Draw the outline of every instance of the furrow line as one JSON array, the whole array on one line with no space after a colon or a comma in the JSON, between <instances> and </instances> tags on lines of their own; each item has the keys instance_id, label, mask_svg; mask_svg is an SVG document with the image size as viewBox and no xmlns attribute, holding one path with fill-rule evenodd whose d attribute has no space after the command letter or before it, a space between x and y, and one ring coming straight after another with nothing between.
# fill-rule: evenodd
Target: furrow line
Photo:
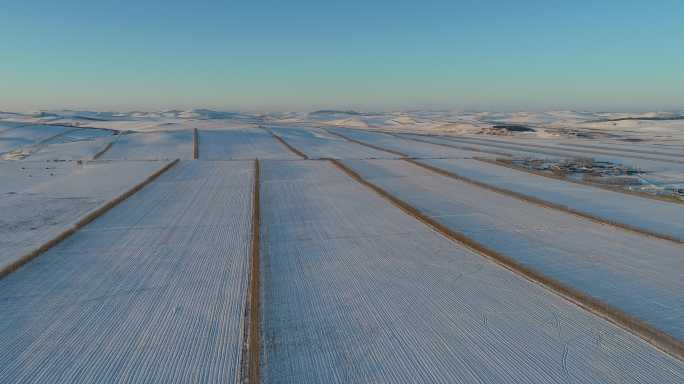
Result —
<instances>
[{"instance_id":1,"label":"furrow line","mask_svg":"<svg viewBox=\"0 0 684 384\"><path fill-rule=\"evenodd\" d=\"M95 160L99 159L102 155L103 155L113 146L113 142L110 142L106 144L106 145L103 149L99 151L94 155L92 159Z\"/></svg>"},{"instance_id":2,"label":"furrow line","mask_svg":"<svg viewBox=\"0 0 684 384\"><path fill-rule=\"evenodd\" d=\"M631 190L607 186L599 184L554 175L547 172L537 171L498 160L494 160L483 158L472 158L474 160L512 169L548 178L577 184L605 190L654 200L684 204L684 200L672 197L662 196Z\"/></svg>"},{"instance_id":3,"label":"furrow line","mask_svg":"<svg viewBox=\"0 0 684 384\"><path fill-rule=\"evenodd\" d=\"M515 198L524 202L534 204L544 208L556 210L567 213L605 225L609 225L639 234L673 242L679 244L684 244L684 240L675 237L660 233L643 229L637 227L603 218L562 205L554 203L531 196L502 188L498 187L460 175L452 171L448 171L438 167L430 165L414 159L401 159L410 163L440 175L471 184L497 193Z\"/></svg>"},{"instance_id":4,"label":"furrow line","mask_svg":"<svg viewBox=\"0 0 684 384\"><path fill-rule=\"evenodd\" d=\"M326 132L332 135L337 136L351 142L364 146L377 150L387 152L399 156L406 158L410 156L409 155L401 152L384 148L371 144L363 142L329 130L324 128L321 128Z\"/></svg>"},{"instance_id":5,"label":"furrow line","mask_svg":"<svg viewBox=\"0 0 684 384\"><path fill-rule=\"evenodd\" d=\"M599 300L572 287L568 286L529 267L470 238L462 233L457 232L436 221L409 204L369 181L339 161L332 159L331 162L350 177L369 188L405 212L447 238L455 242L462 244L486 258L519 275L543 287L565 299L594 314L609 321L651 344L662 351L678 359L684 360L684 343L672 336L644 322L634 318L621 310Z\"/></svg>"},{"instance_id":6,"label":"furrow line","mask_svg":"<svg viewBox=\"0 0 684 384\"><path fill-rule=\"evenodd\" d=\"M78 221L72 226L34 250L26 254L0 270L0 279L8 275L63 241L75 233L80 229L93 221L145 187L179 162L179 158L168 163L144 180L120 195L92 211Z\"/></svg>"},{"instance_id":7,"label":"furrow line","mask_svg":"<svg viewBox=\"0 0 684 384\"><path fill-rule=\"evenodd\" d=\"M193 159L195 159L195 160L199 158L199 136L198 129L194 127L193 132Z\"/></svg>"},{"instance_id":8,"label":"furrow line","mask_svg":"<svg viewBox=\"0 0 684 384\"><path fill-rule=\"evenodd\" d=\"M454 145L443 143L433 142L412 137L401 136L395 133L391 132L387 132L383 131L385 133L404 140L420 142L440 146L457 149L490 154L502 156L509 158L511 154L494 150L485 150L480 148L463 145Z\"/></svg>"},{"instance_id":9,"label":"furrow line","mask_svg":"<svg viewBox=\"0 0 684 384\"><path fill-rule=\"evenodd\" d=\"M260 285L260 223L261 219L260 204L260 164L257 158L254 163L254 180L252 206L252 214L251 259L249 281L248 286L249 291L246 297L247 301L245 308L245 316L246 320L245 333L245 342L243 347L241 369L243 382L254 384L260 383L260 361L261 329L260 324L261 320Z\"/></svg>"},{"instance_id":10,"label":"furrow line","mask_svg":"<svg viewBox=\"0 0 684 384\"><path fill-rule=\"evenodd\" d=\"M296 148L291 145L287 142L281 137L270 130L262 126L258 127L261 128L265 130L270 133L273 137L288 149L292 152L297 155L303 159L309 159L308 156Z\"/></svg>"},{"instance_id":11,"label":"furrow line","mask_svg":"<svg viewBox=\"0 0 684 384\"><path fill-rule=\"evenodd\" d=\"M591 151L579 149L568 149L550 148L546 146L532 144L504 143L500 141L495 141L488 139L474 139L458 138L451 136L439 136L450 141L468 144L472 144L505 149L521 151L531 152L555 156L564 156L557 153L547 151L546 149L559 151L584 153L590 155L619 156L628 158L655 161L665 163L684 164L684 161L680 160L658 158L621 153L598 151Z\"/></svg>"},{"instance_id":12,"label":"furrow line","mask_svg":"<svg viewBox=\"0 0 684 384\"><path fill-rule=\"evenodd\" d=\"M399 152L395 152L373 145L356 140L334 132L328 132L350 141L376 149L385 151L404 156L403 160L428 170L450 178L469 183L478 187L484 188L500 194L506 195L528 203L531 203L545 208L552 209L564 212L602 224L609 225L625 230L631 231L643 235L649 236L679 244L684 244L684 240L672 236L639 228L631 225L609 220L562 205L554 203L516 192L501 188L469 178L462 176L450 171L426 164ZM497 161L491 161L478 158L472 158L476 160L499 165Z\"/></svg>"},{"instance_id":13,"label":"furrow line","mask_svg":"<svg viewBox=\"0 0 684 384\"><path fill-rule=\"evenodd\" d=\"M557 143L556 145L566 148L577 148L575 147L585 148L590 150L595 149L599 149L603 150L614 151L618 153L622 152L635 153L650 155L663 156L676 157L680 157L684 156L681 154L677 154L669 152L659 152L629 148L625 148L615 149L607 146L597 145L590 145L575 143ZM551 146L547 146L550 148L556 148Z\"/></svg>"}]
</instances>

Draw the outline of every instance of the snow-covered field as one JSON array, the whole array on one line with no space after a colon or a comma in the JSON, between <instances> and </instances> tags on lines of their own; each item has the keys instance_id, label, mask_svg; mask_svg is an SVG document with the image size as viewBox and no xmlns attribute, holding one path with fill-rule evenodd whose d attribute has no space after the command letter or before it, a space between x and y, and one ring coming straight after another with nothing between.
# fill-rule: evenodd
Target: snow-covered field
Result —
<instances>
[{"instance_id":1,"label":"snow-covered field","mask_svg":"<svg viewBox=\"0 0 684 384\"><path fill-rule=\"evenodd\" d=\"M356 143L351 142L320 129L307 129L288 127L269 127L275 134L283 139L295 148L304 153L309 159L319 159L334 158L339 159L348 157L369 158L396 158L397 156L391 153L384 151L366 147Z\"/></svg>"},{"instance_id":2,"label":"snow-covered field","mask_svg":"<svg viewBox=\"0 0 684 384\"><path fill-rule=\"evenodd\" d=\"M684 372L679 362L658 359L643 343L522 278L492 263L462 246L452 243L396 208L327 162L265 162L262 170L263 292L263 380L270 383L430 382L461 383L486 382L509 383L620 382L624 377L630 380L665 381L680 380Z\"/></svg>"},{"instance_id":3,"label":"snow-covered field","mask_svg":"<svg viewBox=\"0 0 684 384\"><path fill-rule=\"evenodd\" d=\"M122 134L117 136L109 149L100 156L101 159L120 160L154 160L180 158L183 159L192 159L192 132L188 130L178 130L174 131L165 131Z\"/></svg>"},{"instance_id":4,"label":"snow-covered field","mask_svg":"<svg viewBox=\"0 0 684 384\"><path fill-rule=\"evenodd\" d=\"M547 209L439 175L409 163L383 160L349 160L344 162L363 177L445 225L488 247L548 276L588 293L597 298L684 340L684 295L679 294L684 290L684 265L681 261L683 245L631 233L619 228L613 228L551 209Z\"/></svg>"},{"instance_id":5,"label":"snow-covered field","mask_svg":"<svg viewBox=\"0 0 684 384\"><path fill-rule=\"evenodd\" d=\"M86 162L81 164L74 162L15 162L1 161L0 166L0 213L0 271L17 260L45 243L67 229L90 211L100 206L141 182L164 165L164 163L146 162Z\"/></svg>"},{"instance_id":6,"label":"snow-covered field","mask_svg":"<svg viewBox=\"0 0 684 384\"><path fill-rule=\"evenodd\" d=\"M45 111L25 114L0 112L0 270L38 249L37 257L0 276L0 383L132 382L246 382L257 377L264 383L436 382L453 383L683 383L684 379L684 123L683 113L520 112L516 113L445 111L378 112L332 111L256 113L175 110L154 112ZM63 238L59 235L95 212L98 217Z\"/></svg>"},{"instance_id":7,"label":"snow-covered field","mask_svg":"<svg viewBox=\"0 0 684 384\"><path fill-rule=\"evenodd\" d=\"M37 259L31 265L0 281L0 378L7 383L142 382L177 383L200 382L238 382L242 346L251 218L252 162L188 162L180 164L157 181L75 235Z\"/></svg>"},{"instance_id":8,"label":"snow-covered field","mask_svg":"<svg viewBox=\"0 0 684 384\"><path fill-rule=\"evenodd\" d=\"M208 160L216 159L223 160L229 159L234 160L259 158L264 159L296 159L300 158L282 145L271 135L266 130L258 128L234 128L236 129L214 130L199 130L199 148L200 158Z\"/></svg>"}]
</instances>

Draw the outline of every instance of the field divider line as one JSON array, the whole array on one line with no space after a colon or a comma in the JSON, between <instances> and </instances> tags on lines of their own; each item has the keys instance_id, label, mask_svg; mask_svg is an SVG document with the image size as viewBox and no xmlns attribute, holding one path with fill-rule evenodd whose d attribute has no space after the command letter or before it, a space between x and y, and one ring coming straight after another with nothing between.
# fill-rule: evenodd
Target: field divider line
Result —
<instances>
[{"instance_id":1,"label":"field divider line","mask_svg":"<svg viewBox=\"0 0 684 384\"><path fill-rule=\"evenodd\" d=\"M503 156L508 158L513 157L508 153L502 152L494 150L486 150L479 148L466 145L462 145L441 143L432 142L427 140L420 139L413 137L407 137L401 136L397 133L382 131L382 132L397 138L404 140L413 141L445 147L457 149L490 154L499 156ZM433 137L439 137L438 135Z\"/></svg>"},{"instance_id":2,"label":"field divider line","mask_svg":"<svg viewBox=\"0 0 684 384\"><path fill-rule=\"evenodd\" d=\"M103 149L98 152L93 156L92 160L97 160L113 147L113 145L117 143L123 134L122 132L117 132L116 137L111 140L111 141L107 143Z\"/></svg>"},{"instance_id":3,"label":"field divider line","mask_svg":"<svg viewBox=\"0 0 684 384\"><path fill-rule=\"evenodd\" d=\"M325 131L350 141L376 149L397 154L403 156L403 160L438 174L461 181L504 195L515 198L519 200L546 208L556 210L590 220L600 224L611 226L643 235L680 244L684 244L684 240L661 233L650 231L626 224L610 220L574 209L563 205L557 204L527 195L501 188L492 185L459 175L453 172L423 163L420 158L413 158L399 152L389 150L373 145L349 138L344 135L324 129ZM482 161L492 164L498 164L498 162L477 158L472 158L473 160Z\"/></svg>"},{"instance_id":4,"label":"field divider line","mask_svg":"<svg viewBox=\"0 0 684 384\"><path fill-rule=\"evenodd\" d=\"M97 160L109 150L113 145L113 141L111 141L107 143L104 148L99 151L93 156L92 160Z\"/></svg>"},{"instance_id":5,"label":"field divider line","mask_svg":"<svg viewBox=\"0 0 684 384\"><path fill-rule=\"evenodd\" d=\"M405 158L410 156L402 152L383 148L372 144L367 143L351 138L347 136L333 131L329 131L329 130L325 128L320 128L330 134L344 139L351 142L364 146L377 150L393 154Z\"/></svg>"},{"instance_id":6,"label":"field divider line","mask_svg":"<svg viewBox=\"0 0 684 384\"><path fill-rule=\"evenodd\" d=\"M258 159L254 160L254 178L252 208L252 229L249 284L248 288L247 301L245 308L245 323L247 324L244 328L245 333L241 361L241 375L242 381L251 384L258 384L260 380L261 317L260 313L261 311L260 292L261 285L260 276L261 271L260 268L260 230L261 220L260 197L260 171L261 167Z\"/></svg>"},{"instance_id":7,"label":"field divider line","mask_svg":"<svg viewBox=\"0 0 684 384\"><path fill-rule=\"evenodd\" d=\"M555 144L564 148L584 148L588 150L596 149L603 150L613 151L615 152L622 151L630 153L634 153L650 155L662 156L673 157L678 158L684 156L684 154L677 154L670 152L665 152L657 153L659 152L630 148L623 148L619 150L604 146L595 146L577 143L568 143L566 144L560 143ZM549 148L554 148L553 146Z\"/></svg>"},{"instance_id":8,"label":"field divider line","mask_svg":"<svg viewBox=\"0 0 684 384\"><path fill-rule=\"evenodd\" d=\"M259 125L259 129L260 128L266 131L285 147L292 152L303 159L309 159L309 157L305 154L290 144L281 137L277 135L271 130L263 126Z\"/></svg>"},{"instance_id":9,"label":"field divider line","mask_svg":"<svg viewBox=\"0 0 684 384\"><path fill-rule=\"evenodd\" d=\"M198 130L197 128L193 128L193 159L197 160L199 157L199 135Z\"/></svg>"},{"instance_id":10,"label":"field divider line","mask_svg":"<svg viewBox=\"0 0 684 384\"><path fill-rule=\"evenodd\" d=\"M75 233L80 229L90 223L142 189L178 163L180 159L176 159L168 163L141 182L99 207L93 210L70 227L59 234L36 249L26 254L0 270L0 279L19 269L19 268L47 251L60 243Z\"/></svg>"},{"instance_id":11,"label":"field divider line","mask_svg":"<svg viewBox=\"0 0 684 384\"><path fill-rule=\"evenodd\" d=\"M65 127L70 127L74 129L72 129L59 133L26 145L4 152L0 152L0 155L15 153L19 151L23 153L24 150L29 150L30 152L25 156L21 158L23 159L29 157L34 154L38 152L43 148L48 145L47 143L53 140L79 130L82 128L74 128L70 126L62 126Z\"/></svg>"},{"instance_id":12,"label":"field divider line","mask_svg":"<svg viewBox=\"0 0 684 384\"><path fill-rule=\"evenodd\" d=\"M643 229L626 224L610 220L565 206L531 196L495 186L490 184L475 180L435 166L424 163L418 159L401 159L405 161L442 176L460 181L503 195L515 198L521 201L539 206L545 208L559 211L598 223L603 225L607 225L639 234L676 243L684 246L684 240L668 235Z\"/></svg>"},{"instance_id":13,"label":"field divider line","mask_svg":"<svg viewBox=\"0 0 684 384\"><path fill-rule=\"evenodd\" d=\"M461 142L471 139L483 141L489 141L492 143L504 145L509 144L516 146L524 147L545 149L562 151L566 151L590 154L608 155L630 157L646 160L681 163L684 163L684 161L673 159L666 159L641 156L639 154L667 156L672 157L682 157L672 154L661 154L639 150L618 149L589 147L580 145L579 148L566 144L559 144L561 148L549 145L511 141L509 142L499 140L481 139L465 137L467 138L461 138ZM636 153L637 156L631 155L628 153ZM455 137L451 137L454 139L459 139Z\"/></svg>"},{"instance_id":14,"label":"field divider line","mask_svg":"<svg viewBox=\"0 0 684 384\"><path fill-rule=\"evenodd\" d=\"M628 158L646 160L666 163L679 164L684 164L684 161L672 159L671 160L621 153L615 153L600 151L592 151L579 149L575 150L551 148L537 144L530 144L508 143L500 141L495 141L486 139L468 138L460 138L453 136L438 136L447 140L465 144L478 145L506 149L516 151L530 152L560 157L568 157L568 156L548 151L554 151L576 152L579 154L573 157L592 157L587 155L619 156ZM490 141L490 143L481 143L484 141Z\"/></svg>"},{"instance_id":15,"label":"field divider line","mask_svg":"<svg viewBox=\"0 0 684 384\"><path fill-rule=\"evenodd\" d=\"M406 213L448 239L466 247L501 266L538 285L585 310L610 322L647 342L662 351L680 360L684 360L684 343L676 338L651 325L633 317L612 305L603 302L579 290L564 284L546 275L480 243L464 234L451 229L425 214L416 208L366 179L340 161L332 159L331 161L335 166L354 180L367 187Z\"/></svg>"},{"instance_id":16,"label":"field divider line","mask_svg":"<svg viewBox=\"0 0 684 384\"><path fill-rule=\"evenodd\" d=\"M595 188L613 192L621 193L626 195L639 197L653 200L679 204L684 204L684 200L672 197L662 196L641 192L597 184L579 180L575 180L566 178L541 171L537 171L505 162L500 159L495 160L483 158L475 157L471 159L478 161L527 173L547 178L576 184Z\"/></svg>"}]
</instances>

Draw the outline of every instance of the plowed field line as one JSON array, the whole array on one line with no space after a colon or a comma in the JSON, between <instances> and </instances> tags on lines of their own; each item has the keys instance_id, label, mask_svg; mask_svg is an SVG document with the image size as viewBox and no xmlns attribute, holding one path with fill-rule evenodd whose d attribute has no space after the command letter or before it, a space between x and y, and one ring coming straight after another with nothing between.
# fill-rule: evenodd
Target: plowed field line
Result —
<instances>
[{"instance_id":1,"label":"plowed field line","mask_svg":"<svg viewBox=\"0 0 684 384\"><path fill-rule=\"evenodd\" d=\"M608 225L643 235L649 236L679 244L684 244L684 240L667 235L642 229L626 224L609 220L565 206L557 204L531 196L498 187L466 177L457 174L419 161L421 159L415 159L399 152L391 152L405 157L401 159L423 168L434 173L471 184L500 194L515 198L524 202L534 204L544 208L557 210L567 213L605 225ZM349 138L344 135L333 132L330 133L359 144L379 150L391 151L380 147ZM493 161L486 161L487 163L501 166L500 163ZM486 160L475 158L473 160L484 161Z\"/></svg>"},{"instance_id":2,"label":"plowed field line","mask_svg":"<svg viewBox=\"0 0 684 384\"><path fill-rule=\"evenodd\" d=\"M198 159L199 157L199 136L198 129L194 127L193 132L193 159Z\"/></svg>"},{"instance_id":3,"label":"plowed field line","mask_svg":"<svg viewBox=\"0 0 684 384\"><path fill-rule=\"evenodd\" d=\"M448 171L438 167L423 163L419 160L409 159L402 159L434 173L457 180L504 195L512 197L527 203L534 204L544 208L557 210L599 223L600 224L613 226L625 230L637 233L637 234L649 236L679 244L684 244L684 240L667 235L642 229L626 224L609 220L559 204L554 203L531 196L498 187L463 176L451 171Z\"/></svg>"},{"instance_id":4,"label":"plowed field line","mask_svg":"<svg viewBox=\"0 0 684 384\"><path fill-rule=\"evenodd\" d=\"M80 229L93 221L145 187L179 162L179 159L170 162L144 180L125 192L91 212L54 238L48 241L36 249L28 253L15 261L4 268L0 269L0 279L15 271L30 261L39 256L69 237L75 233Z\"/></svg>"},{"instance_id":5,"label":"plowed field line","mask_svg":"<svg viewBox=\"0 0 684 384\"><path fill-rule=\"evenodd\" d=\"M257 158L254 163L254 180L252 206L252 224L251 257L249 283L249 289L245 311L246 323L248 324L245 328L246 337L245 338L246 342L243 347L241 368L243 381L252 384L258 384L260 381L260 354L261 338L260 277L260 220L261 216L260 207L260 164Z\"/></svg>"},{"instance_id":6,"label":"plowed field line","mask_svg":"<svg viewBox=\"0 0 684 384\"><path fill-rule=\"evenodd\" d=\"M661 196L637 191L611 187L595 183L572 179L554 175L547 172L537 171L505 162L501 160L495 160L475 157L474 160L512 169L548 178L577 184L605 190L620 193L627 195L636 196L653 200L670 202L684 204L684 200L673 197Z\"/></svg>"},{"instance_id":7,"label":"plowed field line","mask_svg":"<svg viewBox=\"0 0 684 384\"><path fill-rule=\"evenodd\" d=\"M611 322L648 342L663 351L679 359L684 361L684 343L668 334L652 326L632 317L620 310L574 288L566 285L531 268L523 265L515 260L484 245L459 232L453 230L426 215L414 207L364 178L338 160L329 160L342 171L361 184L366 186L402 210L449 239L465 246L509 270L553 292L584 309Z\"/></svg>"},{"instance_id":8,"label":"plowed field line","mask_svg":"<svg viewBox=\"0 0 684 384\"><path fill-rule=\"evenodd\" d=\"M270 130L262 126L258 127L266 131L289 150L303 159L308 159L308 156L291 145L282 138Z\"/></svg>"},{"instance_id":9,"label":"plowed field line","mask_svg":"<svg viewBox=\"0 0 684 384\"><path fill-rule=\"evenodd\" d=\"M387 152L398 156L405 157L403 158L409 157L407 154L397 151L384 148L371 144L366 143L346 136L326 129L322 129L326 132L330 134L344 139L351 142L377 150Z\"/></svg>"},{"instance_id":10,"label":"plowed field line","mask_svg":"<svg viewBox=\"0 0 684 384\"><path fill-rule=\"evenodd\" d=\"M451 141L461 143L506 149L516 151L521 151L537 153L555 156L568 156L548 151L546 149L559 151L572 152L576 152L581 154L613 156L619 156L629 158L677 164L684 164L684 160L666 159L622 153L608 152L597 150L592 151L579 149L562 149L536 144L524 144L512 143L482 139L471 140L445 136L438 137Z\"/></svg>"}]
</instances>

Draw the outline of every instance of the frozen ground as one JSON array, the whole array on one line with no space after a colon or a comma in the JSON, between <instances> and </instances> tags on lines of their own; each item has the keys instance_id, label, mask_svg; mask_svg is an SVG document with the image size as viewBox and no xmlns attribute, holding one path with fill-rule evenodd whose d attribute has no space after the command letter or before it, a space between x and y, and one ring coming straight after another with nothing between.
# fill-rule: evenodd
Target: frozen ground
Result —
<instances>
[{"instance_id":1,"label":"frozen ground","mask_svg":"<svg viewBox=\"0 0 684 384\"><path fill-rule=\"evenodd\" d=\"M311 159L317 159L334 158L338 159L351 157L352 158L397 158L397 155L384 151L366 147L356 143L351 142L320 129L308 129L289 127L267 127L274 133Z\"/></svg>"},{"instance_id":2,"label":"frozen ground","mask_svg":"<svg viewBox=\"0 0 684 384\"><path fill-rule=\"evenodd\" d=\"M682 245L631 233L553 210L547 209L433 173L410 163L384 160L370 161L345 160L346 164L367 179L445 225L492 249L510 257L533 269L602 300L679 338L684 339L684 297L680 294L684 289L684 265L681 261Z\"/></svg>"},{"instance_id":3,"label":"frozen ground","mask_svg":"<svg viewBox=\"0 0 684 384\"><path fill-rule=\"evenodd\" d=\"M166 131L122 134L117 136L110 149L103 153L100 158L112 160L155 160L181 158L182 159L192 159L192 131L186 130L179 130L175 131Z\"/></svg>"},{"instance_id":4,"label":"frozen ground","mask_svg":"<svg viewBox=\"0 0 684 384\"><path fill-rule=\"evenodd\" d=\"M503 383L518 382L559 383L569 382L676 381L684 379L682 365L646 352L646 346L615 328L583 313L576 307L471 252L441 237L418 221L400 211L326 162L265 162L262 170L263 290L263 380L270 383L367 383L376 382L397 383L420 382L466 383L479 382Z\"/></svg>"},{"instance_id":5,"label":"frozen ground","mask_svg":"<svg viewBox=\"0 0 684 384\"><path fill-rule=\"evenodd\" d=\"M88 162L80 164L73 162L20 162L0 161L0 173L2 180L0 187L0 270L63 232L87 213L119 195L144 180L165 164L163 163L141 162Z\"/></svg>"},{"instance_id":6,"label":"frozen ground","mask_svg":"<svg viewBox=\"0 0 684 384\"><path fill-rule=\"evenodd\" d=\"M522 112L518 113L435 111L381 112L330 111L259 113L172 110L155 112L46 111L22 114L0 112L0 263L6 264L52 239L73 223L177 159L182 161L56 246L0 279L0 382L118 382L143 383L196 382L246 382L259 366L262 383L342 382L545 383L684 383L684 258L683 200L674 195L684 184L684 124L681 113ZM673 196L638 195L628 189L617 191L510 168L504 162L522 160L580 164L607 160L619 167L639 167L639 177L659 191L669 190ZM517 268L505 269L461 242L478 243L623 312L629 321L642 321L663 334L653 339L641 329L623 330L608 313L574 304L543 283L530 283ZM325 159L337 159L392 195L383 197ZM415 217L423 215L465 235L460 241L447 239ZM411 215L389 202L399 197L413 210ZM480 185L444 176L439 169L473 180ZM426 169L402 159L406 156L435 169Z\"/></svg>"},{"instance_id":7,"label":"frozen ground","mask_svg":"<svg viewBox=\"0 0 684 384\"><path fill-rule=\"evenodd\" d=\"M210 160L232 160L262 158L263 159L298 159L299 157L290 151L273 137L270 133L263 129L257 128L235 128L237 129L215 130L199 130L199 155L201 159Z\"/></svg>"},{"instance_id":8,"label":"frozen ground","mask_svg":"<svg viewBox=\"0 0 684 384\"><path fill-rule=\"evenodd\" d=\"M540 176L472 159L455 160L451 159L426 159L421 161L464 177L500 188L536 198L610 221L626 224L646 231L678 239L684 242L684 205L671 202L653 200L638 196L617 193L561 180L548 179Z\"/></svg>"},{"instance_id":9,"label":"frozen ground","mask_svg":"<svg viewBox=\"0 0 684 384\"><path fill-rule=\"evenodd\" d=\"M251 162L183 162L151 185L22 269L0 281L0 383L114 383L125 382L148 383L233 383L238 382L249 252L253 166Z\"/></svg>"}]
</instances>

